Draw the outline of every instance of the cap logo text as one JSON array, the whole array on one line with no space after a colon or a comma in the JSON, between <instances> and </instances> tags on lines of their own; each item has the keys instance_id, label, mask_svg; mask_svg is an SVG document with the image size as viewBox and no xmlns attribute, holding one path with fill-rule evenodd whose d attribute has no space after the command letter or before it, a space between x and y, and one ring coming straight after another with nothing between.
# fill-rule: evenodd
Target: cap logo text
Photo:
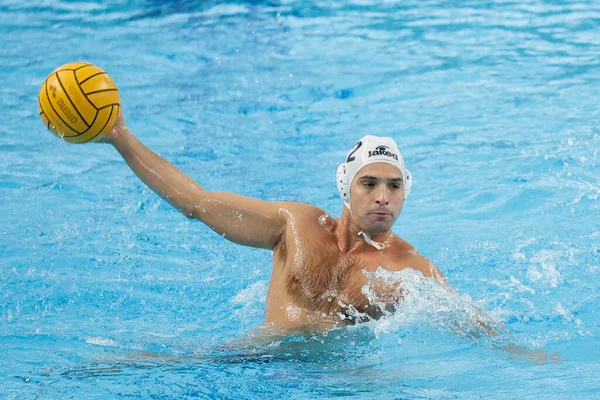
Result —
<instances>
[{"instance_id":1,"label":"cap logo text","mask_svg":"<svg viewBox=\"0 0 600 400\"><path fill-rule=\"evenodd\" d=\"M369 151L368 153L368 157L379 156L385 156L393 158L398 161L398 155L393 153L389 151L389 147L387 146L381 145L376 147L373 151Z\"/></svg>"}]
</instances>

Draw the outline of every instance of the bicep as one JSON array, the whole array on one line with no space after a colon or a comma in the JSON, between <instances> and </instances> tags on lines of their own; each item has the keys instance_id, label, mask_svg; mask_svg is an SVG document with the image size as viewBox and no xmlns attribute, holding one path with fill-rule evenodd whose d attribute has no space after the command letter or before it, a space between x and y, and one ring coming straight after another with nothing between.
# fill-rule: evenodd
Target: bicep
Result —
<instances>
[{"instance_id":1,"label":"bicep","mask_svg":"<svg viewBox=\"0 0 600 400\"><path fill-rule=\"evenodd\" d=\"M269 202L247 197L233 193L225 192L204 192L195 200L191 217L199 220L225 238L236 243L253 247L272 249L279 240L285 229L286 219L281 210L285 203Z\"/></svg>"}]
</instances>

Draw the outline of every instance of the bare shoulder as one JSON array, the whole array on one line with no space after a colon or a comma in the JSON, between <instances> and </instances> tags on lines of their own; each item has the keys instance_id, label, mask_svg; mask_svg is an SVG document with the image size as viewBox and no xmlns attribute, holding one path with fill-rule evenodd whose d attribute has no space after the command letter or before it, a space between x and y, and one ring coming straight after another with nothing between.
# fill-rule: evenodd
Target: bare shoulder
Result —
<instances>
[{"instance_id":1,"label":"bare shoulder","mask_svg":"<svg viewBox=\"0 0 600 400\"><path fill-rule=\"evenodd\" d=\"M431 277L442 283L446 283L444 276L434 263L426 257L419 253L417 249L411 244L405 240L395 235L392 245L395 257L402 261L399 265L399 270L408 267L422 272L424 276Z\"/></svg>"},{"instance_id":2,"label":"bare shoulder","mask_svg":"<svg viewBox=\"0 0 600 400\"><path fill-rule=\"evenodd\" d=\"M323 209L307 203L287 201L289 202L282 202L278 203L280 207L278 212L285 218L292 218L297 222L302 222L306 221L313 222L320 222L321 224L331 219L331 218Z\"/></svg>"},{"instance_id":3,"label":"bare shoulder","mask_svg":"<svg viewBox=\"0 0 600 400\"><path fill-rule=\"evenodd\" d=\"M417 255L419 254L416 248L411 244L407 241L401 238L396 235L393 235L393 239L391 243L391 247L393 248L394 252L399 253L402 255Z\"/></svg>"},{"instance_id":4,"label":"bare shoulder","mask_svg":"<svg viewBox=\"0 0 600 400\"><path fill-rule=\"evenodd\" d=\"M274 249L276 254L283 257L284 263L288 252L293 246L289 247L288 239L293 238L292 241L297 246L299 240L316 237L315 235L326 231L330 231L336 222L323 210L313 205L305 203L287 201L289 202L277 202L279 216L286 221L286 228L282 233Z\"/></svg>"}]
</instances>

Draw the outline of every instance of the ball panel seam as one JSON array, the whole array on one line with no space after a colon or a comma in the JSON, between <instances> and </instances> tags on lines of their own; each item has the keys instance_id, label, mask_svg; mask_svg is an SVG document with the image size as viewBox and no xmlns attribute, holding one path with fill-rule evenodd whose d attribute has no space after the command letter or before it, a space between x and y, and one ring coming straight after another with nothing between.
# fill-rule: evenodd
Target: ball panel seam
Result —
<instances>
[{"instance_id":1,"label":"ball panel seam","mask_svg":"<svg viewBox=\"0 0 600 400\"><path fill-rule=\"evenodd\" d=\"M56 72L57 79L63 91L63 92L71 105L73 109L79 116L84 123L88 128L89 129L90 124L88 124L88 123L73 102L70 97L66 89L66 88L60 78L59 74L57 73ZM84 93L84 96L87 97L83 91L81 92ZM97 109L95 106L94 107Z\"/></svg>"}]
</instances>

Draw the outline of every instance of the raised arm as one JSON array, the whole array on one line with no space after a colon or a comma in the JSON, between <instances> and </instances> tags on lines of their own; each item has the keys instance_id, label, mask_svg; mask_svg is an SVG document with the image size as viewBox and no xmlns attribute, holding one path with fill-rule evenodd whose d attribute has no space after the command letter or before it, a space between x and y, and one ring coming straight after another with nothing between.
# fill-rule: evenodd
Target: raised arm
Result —
<instances>
[{"instance_id":1,"label":"raised arm","mask_svg":"<svg viewBox=\"0 0 600 400\"><path fill-rule=\"evenodd\" d=\"M148 148L135 137L126 126L122 115L120 115L113 129L103 142L110 143L118 150L133 171L146 185L170 204L189 218L198 219L226 238L234 242L248 246L272 249L279 240L285 229L286 221L285 216L280 210L285 204L263 201L225 192L209 192L172 164Z\"/></svg>"}]
</instances>

